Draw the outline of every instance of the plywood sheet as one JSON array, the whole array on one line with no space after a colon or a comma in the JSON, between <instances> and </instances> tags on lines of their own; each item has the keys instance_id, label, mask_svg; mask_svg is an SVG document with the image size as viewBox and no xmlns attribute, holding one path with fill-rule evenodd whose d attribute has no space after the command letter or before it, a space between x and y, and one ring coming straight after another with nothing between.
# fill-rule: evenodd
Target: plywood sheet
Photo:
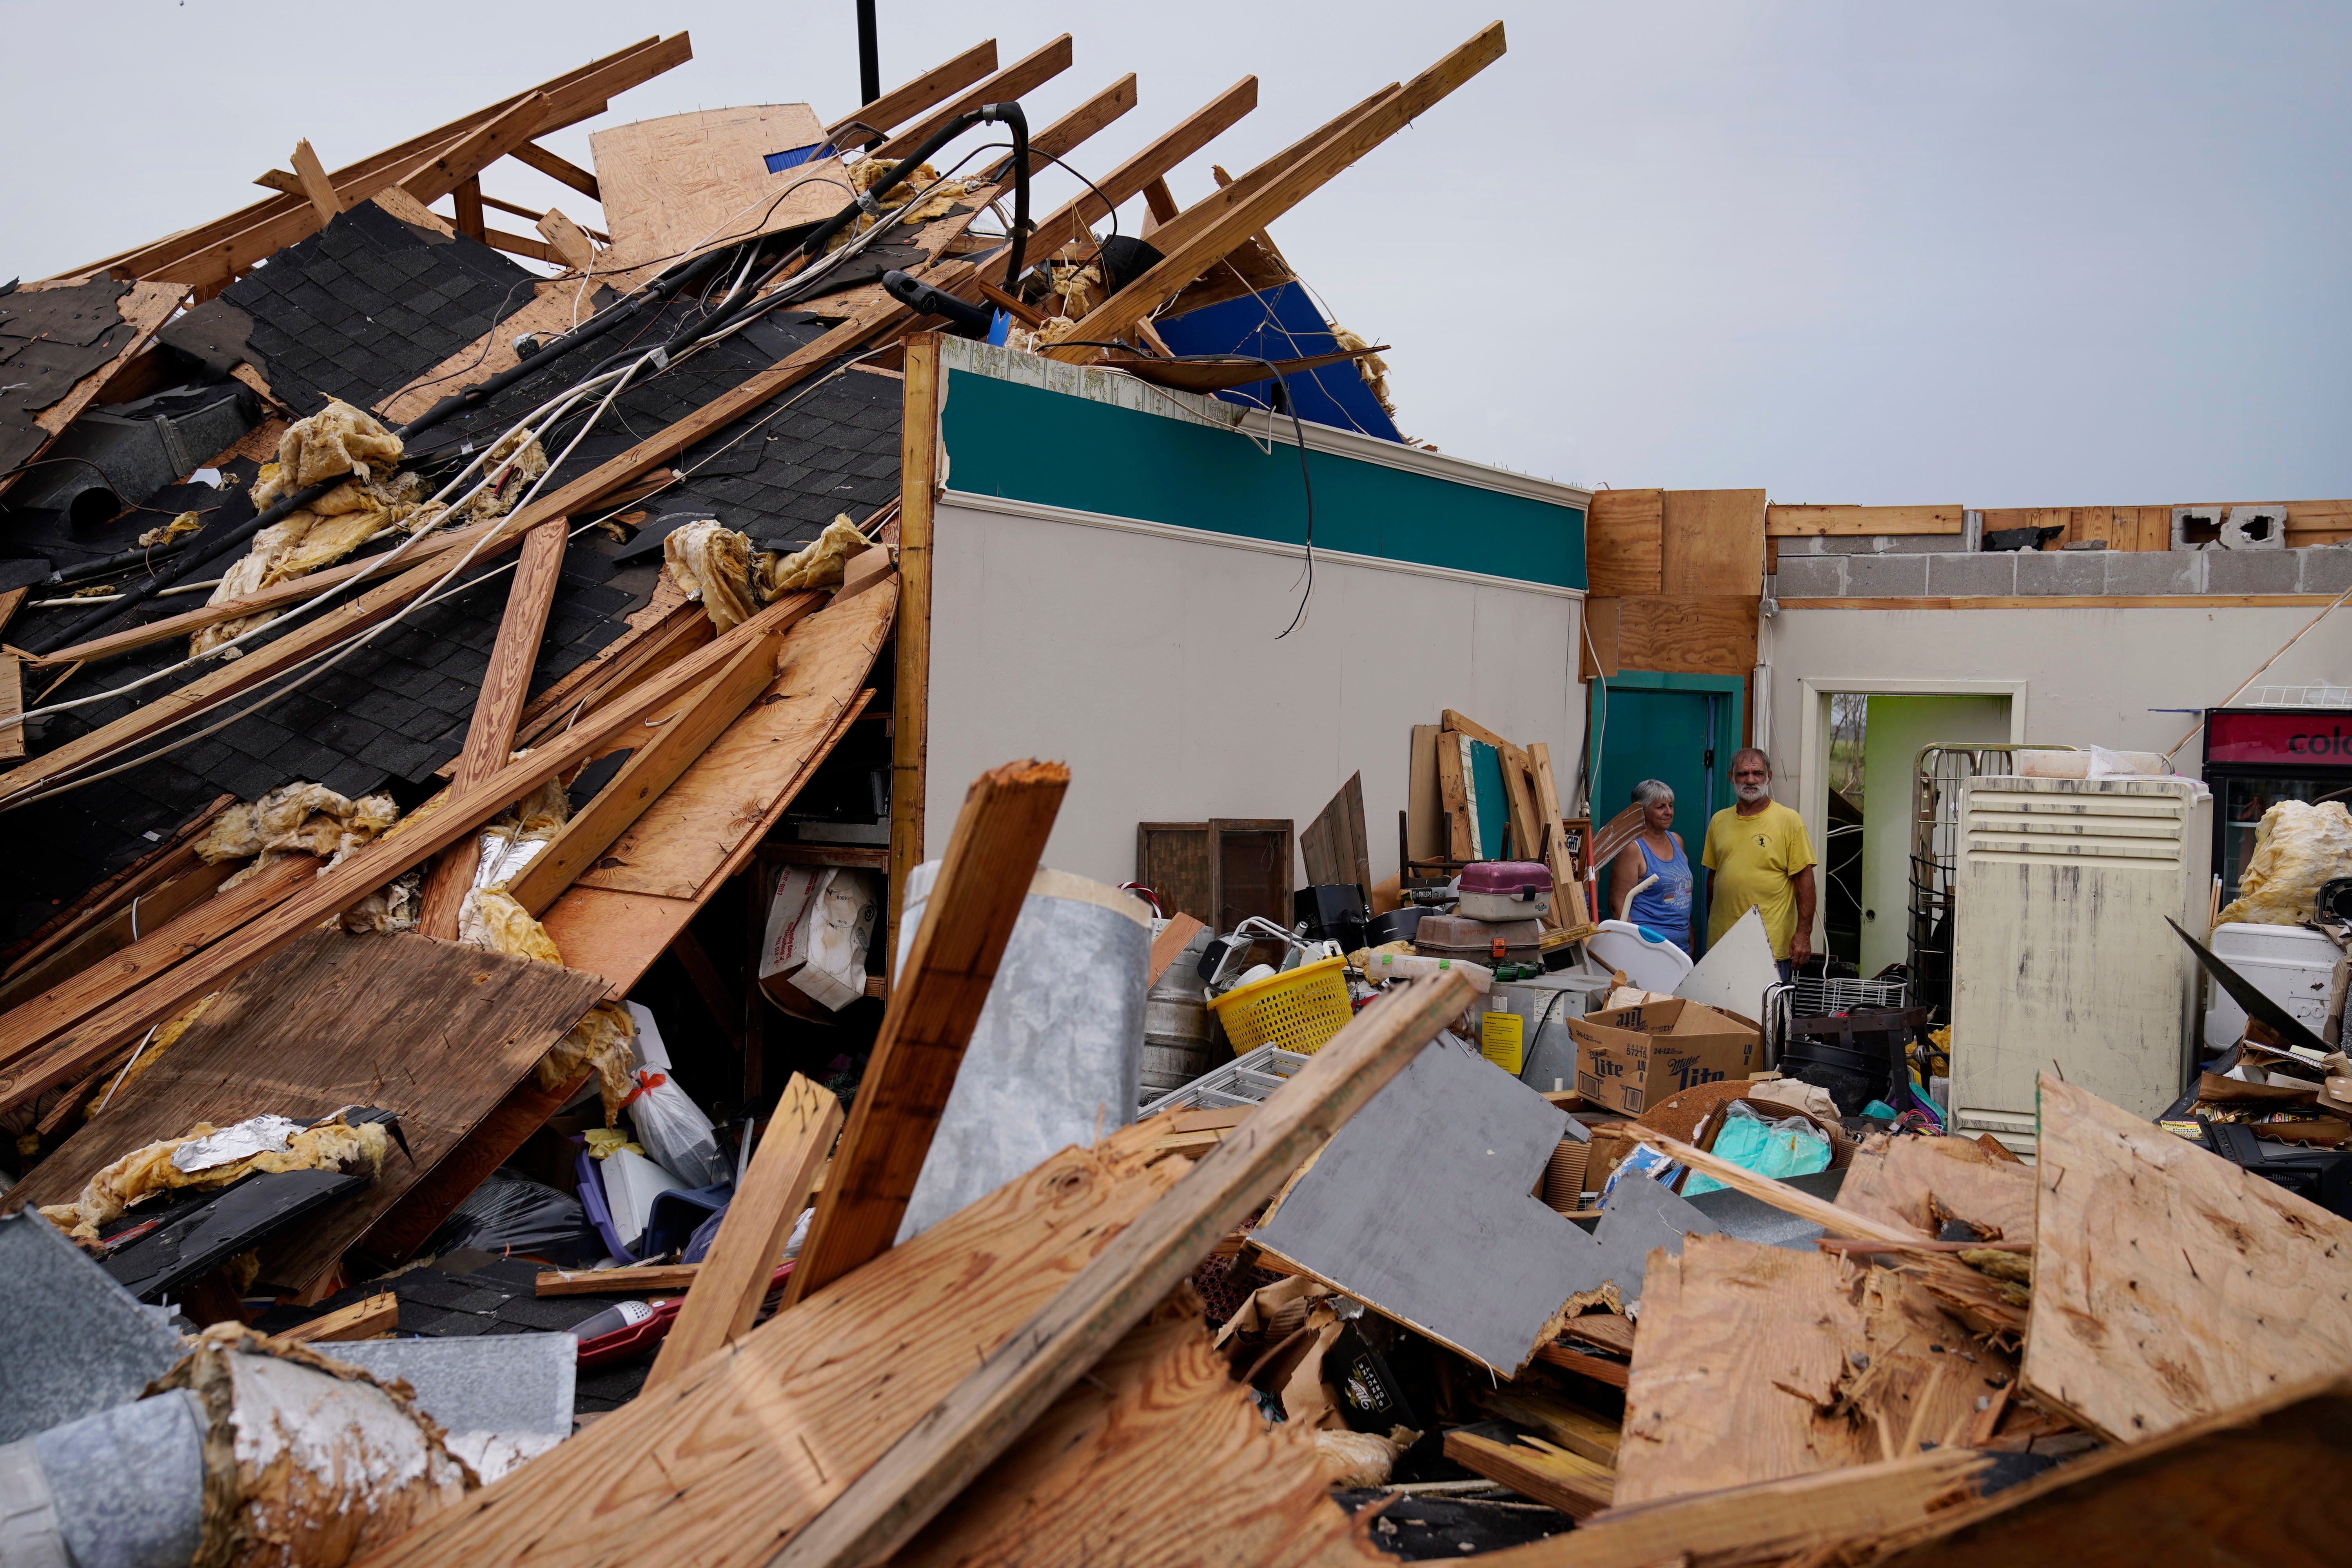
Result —
<instances>
[{"instance_id":1,"label":"plywood sheet","mask_svg":"<svg viewBox=\"0 0 2352 1568\"><path fill-rule=\"evenodd\" d=\"M1411 726L1406 827L1406 847L1409 858L1418 861L1440 859L1446 855L1449 846L1449 829L1440 787L1437 756L1441 727L1433 723Z\"/></svg>"},{"instance_id":2,"label":"plywood sheet","mask_svg":"<svg viewBox=\"0 0 2352 1568\"><path fill-rule=\"evenodd\" d=\"M1615 1501L1621 1506L1848 1467L1959 1442L1976 1414L1975 1400L2012 1373L2005 1357L1979 1344L1936 1306L1917 1280L1892 1270L1853 1268L1836 1257L1696 1234L1686 1237L1679 1258L1653 1257L1645 1278L1642 1320L1630 1370Z\"/></svg>"},{"instance_id":3,"label":"plywood sheet","mask_svg":"<svg viewBox=\"0 0 2352 1568\"><path fill-rule=\"evenodd\" d=\"M1617 597L1589 597L1582 603L1583 632L1578 649L1580 680L1589 683L1597 679L1607 679L1619 675L1623 599Z\"/></svg>"},{"instance_id":4,"label":"plywood sheet","mask_svg":"<svg viewBox=\"0 0 2352 1568\"><path fill-rule=\"evenodd\" d=\"M1370 888L1370 858L1360 773L1353 774L1299 837L1299 847L1305 864L1307 886L1353 883L1362 888L1368 896Z\"/></svg>"},{"instance_id":5,"label":"plywood sheet","mask_svg":"<svg viewBox=\"0 0 2352 1568\"><path fill-rule=\"evenodd\" d=\"M278 957L244 972L175 1046L124 1089L105 1114L76 1133L9 1194L37 1205L70 1201L91 1174L124 1153L206 1121L218 1126L266 1112L309 1120L356 1102L398 1111L415 1163L394 1150L376 1183L264 1253L263 1281L296 1291L306 1287L462 1141L604 992L605 983L594 974L413 935L351 935L331 929L310 932Z\"/></svg>"},{"instance_id":6,"label":"plywood sheet","mask_svg":"<svg viewBox=\"0 0 2352 1568\"><path fill-rule=\"evenodd\" d=\"M1912 534L1959 534L1965 531L1965 507L1958 503L1948 505L1871 507L1846 505L1771 505L1768 510L1766 530L1771 537L1902 535ZM1987 528L1992 528L1988 513Z\"/></svg>"},{"instance_id":7,"label":"plywood sheet","mask_svg":"<svg viewBox=\"0 0 2352 1568\"><path fill-rule=\"evenodd\" d=\"M750 836L772 818L781 791L794 779L858 698L890 628L897 603L896 577L802 621L786 637L775 681L574 885L689 900L706 895L714 876Z\"/></svg>"},{"instance_id":8,"label":"plywood sheet","mask_svg":"<svg viewBox=\"0 0 2352 1568\"><path fill-rule=\"evenodd\" d=\"M1758 595L1752 592L1740 595L1629 597L1618 599L1620 622L1615 660L1629 670L1748 676L1757 662Z\"/></svg>"},{"instance_id":9,"label":"plywood sheet","mask_svg":"<svg viewBox=\"0 0 2352 1568\"><path fill-rule=\"evenodd\" d=\"M1368 1544L1332 1498L1311 1435L1295 1425L1266 1422L1212 1346L1197 1304L1187 1289L1131 1331L892 1560L893 1568L956 1568L1017 1562L1026 1568L1088 1568L1111 1562L1135 1568L1182 1568L1207 1563L1284 1564L1393 1562Z\"/></svg>"},{"instance_id":10,"label":"plywood sheet","mask_svg":"<svg viewBox=\"0 0 2352 1568\"><path fill-rule=\"evenodd\" d=\"M592 133L590 142L614 267L635 268L718 240L828 216L849 200L845 180L830 158L769 174L765 156L824 141L824 126L806 104L772 104L693 111L614 127ZM772 201L797 184L801 188L770 210Z\"/></svg>"},{"instance_id":11,"label":"plywood sheet","mask_svg":"<svg viewBox=\"0 0 2352 1568\"><path fill-rule=\"evenodd\" d=\"M1507 1376L1522 1367L1552 1334L1555 1317L1585 1281L1594 1246L1584 1232L1530 1195L1565 1131L1566 1114L1485 1059L1443 1039L1425 1047L1412 1063L1344 1125L1250 1237L1260 1247Z\"/></svg>"},{"instance_id":12,"label":"plywood sheet","mask_svg":"<svg viewBox=\"0 0 2352 1568\"><path fill-rule=\"evenodd\" d=\"M1667 595L1756 595L1761 593L1765 536L1766 493L1763 489L1735 490L1673 490L1663 493L1660 592Z\"/></svg>"},{"instance_id":13,"label":"plywood sheet","mask_svg":"<svg viewBox=\"0 0 2352 1568\"><path fill-rule=\"evenodd\" d=\"M2120 1442L2146 1438L2352 1364L2352 1224L2089 1093L2045 1075L2039 1083L2034 1288L2023 1376L2036 1397Z\"/></svg>"},{"instance_id":14,"label":"plywood sheet","mask_svg":"<svg viewBox=\"0 0 2352 1568\"><path fill-rule=\"evenodd\" d=\"M1663 490L1656 489L1594 491L1587 525L1587 567L1589 593L1600 595L1654 595L1665 592L1663 576Z\"/></svg>"}]
</instances>

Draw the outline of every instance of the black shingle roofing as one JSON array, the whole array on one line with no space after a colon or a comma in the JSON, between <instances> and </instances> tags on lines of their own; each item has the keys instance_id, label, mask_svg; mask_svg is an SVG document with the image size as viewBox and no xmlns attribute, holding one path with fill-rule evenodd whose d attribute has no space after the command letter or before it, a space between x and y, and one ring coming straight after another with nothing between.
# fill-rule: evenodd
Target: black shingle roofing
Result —
<instances>
[{"instance_id":1,"label":"black shingle roofing","mask_svg":"<svg viewBox=\"0 0 2352 1568\"><path fill-rule=\"evenodd\" d=\"M424 797L435 772L460 750L506 598L504 576L421 611L264 710L146 765L13 813L5 935L17 935L142 853L225 792L247 799L300 778L355 795L391 782L405 805ZM500 297L481 274L510 266L496 257L486 268L470 242L432 244L373 206L357 209L243 280L230 293L277 274L244 298L274 391L305 387L313 408L331 392L364 406L410 381L481 331L455 310L488 311ZM746 533L763 548L796 548L842 512L860 521L898 494L900 382L836 363L723 426L670 461L686 477L680 488L646 503L655 512L699 511ZM782 311L627 390L541 490L542 495L705 405L824 331L816 317ZM627 630L620 617L651 595L660 561L616 566L622 546L593 531L572 540L532 679L536 693ZM411 447L455 452L467 437L493 435L559 388L553 373L512 388L466 421L453 420ZM110 687L179 660L186 643L176 639L82 672L58 696ZM36 722L27 739L37 755L133 710L131 697ZM430 324L371 358L358 355L352 322L393 319L394 307ZM697 307L687 303L628 337L656 343ZM341 260L383 240L418 266ZM139 620L184 610L185 600L147 605ZM135 693L148 701L188 678L184 674ZM118 530L152 526L162 514L126 519ZM627 345L613 342L579 356L589 362ZM463 288L463 305L429 302ZM224 517L249 514L239 497Z\"/></svg>"},{"instance_id":2,"label":"black shingle roofing","mask_svg":"<svg viewBox=\"0 0 2352 1568\"><path fill-rule=\"evenodd\" d=\"M252 318L246 345L275 394L299 415L314 414L334 396L364 408L399 389L531 301L537 278L487 245L411 226L372 203L360 203L310 237L280 251L225 290L221 298Z\"/></svg>"}]
</instances>

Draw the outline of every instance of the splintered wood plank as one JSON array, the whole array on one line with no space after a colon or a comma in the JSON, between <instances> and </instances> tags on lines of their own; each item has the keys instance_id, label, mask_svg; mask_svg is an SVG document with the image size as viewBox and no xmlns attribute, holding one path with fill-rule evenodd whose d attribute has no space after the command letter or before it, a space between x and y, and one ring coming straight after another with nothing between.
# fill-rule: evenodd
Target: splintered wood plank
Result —
<instances>
[{"instance_id":1,"label":"splintered wood plank","mask_svg":"<svg viewBox=\"0 0 2352 1568\"><path fill-rule=\"evenodd\" d=\"M928 110L960 89L998 69L997 42L991 37L863 106L828 127L828 133L843 146L872 145L910 117Z\"/></svg>"},{"instance_id":2,"label":"splintered wood plank","mask_svg":"<svg viewBox=\"0 0 2352 1568\"><path fill-rule=\"evenodd\" d=\"M2039 1401L2113 1441L2136 1442L2352 1364L2352 1224L2078 1088L2044 1074L2039 1092L2033 1294L2024 1367L2025 1386Z\"/></svg>"},{"instance_id":3,"label":"splintered wood plank","mask_svg":"<svg viewBox=\"0 0 2352 1568\"><path fill-rule=\"evenodd\" d=\"M1071 34L1064 33L1048 41L1037 50L950 98L872 150L875 158L902 159L957 115L988 103L1018 100L1071 67L1073 57Z\"/></svg>"},{"instance_id":4,"label":"splintered wood plank","mask_svg":"<svg viewBox=\"0 0 2352 1568\"><path fill-rule=\"evenodd\" d=\"M13 653L0 653L0 763L20 759L25 753L23 714L23 657Z\"/></svg>"},{"instance_id":5,"label":"splintered wood plank","mask_svg":"<svg viewBox=\"0 0 2352 1568\"><path fill-rule=\"evenodd\" d=\"M1651 595L1663 593L1663 489L1601 489L1593 494L1586 525L1588 590L1593 595Z\"/></svg>"},{"instance_id":6,"label":"splintered wood plank","mask_svg":"<svg viewBox=\"0 0 2352 1568\"><path fill-rule=\"evenodd\" d=\"M578 1295L630 1294L680 1294L689 1289L701 1267L700 1263L626 1267L608 1269L545 1270L534 1279L534 1296L541 1298Z\"/></svg>"},{"instance_id":7,"label":"splintered wood plank","mask_svg":"<svg viewBox=\"0 0 2352 1568\"><path fill-rule=\"evenodd\" d=\"M1454 91L1505 52L1504 28L1495 22L1400 89L1383 96L1262 185L1245 178L1203 200L1201 223L1163 252L1163 259L1087 313L1074 337L1106 342L1118 338L1176 295L1213 262L1286 213L1341 172ZM1099 354L1099 349L1072 347L1048 353L1052 357L1082 359ZM1171 229L1186 221L1181 214Z\"/></svg>"},{"instance_id":8,"label":"splintered wood plank","mask_svg":"<svg viewBox=\"0 0 2352 1568\"><path fill-rule=\"evenodd\" d=\"M1554 929L1576 930L1590 922L1582 881L1577 873L1574 858L1567 843L1568 828L1547 742L1535 742L1528 748L1535 793L1537 812L1543 827L1544 860L1553 878L1553 905L1550 921Z\"/></svg>"},{"instance_id":9,"label":"splintered wood plank","mask_svg":"<svg viewBox=\"0 0 2352 1568\"><path fill-rule=\"evenodd\" d=\"M1370 1004L1251 1118L1189 1169L1185 1180L1095 1257L1084 1269L776 1554L776 1568L845 1567L885 1561L909 1539L1206 1258L1234 1226L1415 1058L1471 997L1465 978L1450 973L1411 983ZM940 899L935 890L916 945L920 952Z\"/></svg>"},{"instance_id":10,"label":"splintered wood plank","mask_svg":"<svg viewBox=\"0 0 2352 1568\"><path fill-rule=\"evenodd\" d=\"M1666 1564L1794 1563L1828 1561L1801 1555L1843 1542L1915 1525L1972 1497L1974 1485L1991 1462L1984 1454L1948 1447L1882 1462L1640 1505L1621 1505L1582 1521L1575 1531L1527 1545L1480 1554L1481 1568L1665 1568ZM2002 1565L2031 1560L2011 1556Z\"/></svg>"},{"instance_id":11,"label":"splintered wood plank","mask_svg":"<svg viewBox=\"0 0 2352 1568\"><path fill-rule=\"evenodd\" d=\"M559 106L555 119L566 125L603 110L606 100L692 58L689 37L684 34L647 38L332 173L331 179L346 207L393 184L425 154L453 142L534 91ZM238 270L316 230L318 215L306 199L279 196L267 199L212 222L174 233L152 244L72 269L77 274L111 266L122 275L146 277L193 259L209 260L201 279L215 285L226 282Z\"/></svg>"},{"instance_id":12,"label":"splintered wood plank","mask_svg":"<svg viewBox=\"0 0 2352 1568\"><path fill-rule=\"evenodd\" d=\"M1443 1448L1447 1458L1478 1474L1582 1521L1611 1505L1613 1478L1608 1467L1538 1438L1524 1436L1505 1443L1465 1429L1446 1432Z\"/></svg>"},{"instance_id":13,"label":"splintered wood plank","mask_svg":"<svg viewBox=\"0 0 2352 1568\"><path fill-rule=\"evenodd\" d=\"M778 600L719 641L681 661L629 696L518 759L472 790L450 792L436 812L411 815L399 832L382 836L321 874L262 918L131 993L21 1061L0 1068L0 1110L11 1109L49 1088L72 1081L148 1027L163 1021L226 979L284 949L310 929L477 828L496 813L596 753L612 735L637 723L697 684L746 641L789 627L814 607L816 595L803 593Z\"/></svg>"},{"instance_id":14,"label":"splintered wood plank","mask_svg":"<svg viewBox=\"0 0 2352 1568\"><path fill-rule=\"evenodd\" d=\"M1836 1197L1839 1207L1931 1237L1941 1228L1931 1213L1931 1203L1953 1215L1998 1231L2000 1239L2028 1242L2033 1238L2036 1184L2030 1169L1967 1138L1871 1137L1854 1155Z\"/></svg>"},{"instance_id":15,"label":"splintered wood plank","mask_svg":"<svg viewBox=\"0 0 2352 1568\"><path fill-rule=\"evenodd\" d=\"M714 742L774 679L783 638L767 637L754 641L710 679L682 699L677 711L662 717L652 735L627 737L635 742L622 768L592 800L562 826L511 884L509 894L534 917L541 912L705 755ZM688 898L698 881L682 891L657 889Z\"/></svg>"},{"instance_id":16,"label":"splintered wood plank","mask_svg":"<svg viewBox=\"0 0 2352 1568\"><path fill-rule=\"evenodd\" d=\"M1747 676L1757 663L1759 597L1754 590L1740 595L1676 595L1619 598L1615 658L1624 668L1639 670Z\"/></svg>"},{"instance_id":17,"label":"splintered wood plank","mask_svg":"<svg viewBox=\"0 0 2352 1568\"><path fill-rule=\"evenodd\" d=\"M1370 895L1369 844L1364 817L1360 773L1353 774L1299 837L1300 851L1305 864L1308 885L1355 884Z\"/></svg>"},{"instance_id":18,"label":"splintered wood plank","mask_svg":"<svg viewBox=\"0 0 2352 1568\"><path fill-rule=\"evenodd\" d=\"M1155 984L1194 937L1204 929L1202 921L1181 911L1169 918L1169 924L1152 942L1148 966L1148 982Z\"/></svg>"},{"instance_id":19,"label":"splintered wood plank","mask_svg":"<svg viewBox=\"0 0 2352 1568\"><path fill-rule=\"evenodd\" d=\"M1293 1565L1393 1563L1370 1545L1333 1500L1311 1436L1293 1425L1265 1422L1210 1343L1196 1300L1181 1290L1127 1335L891 1560L895 1568L961 1568L1016 1562L1027 1568L1187 1568L1205 1563Z\"/></svg>"},{"instance_id":20,"label":"splintered wood plank","mask_svg":"<svg viewBox=\"0 0 2352 1568\"><path fill-rule=\"evenodd\" d=\"M1139 195L1167 196L1163 175L1256 107L1257 79L1252 75L1242 79L1108 174L1039 224L1032 237L1029 255L1049 256L1077 237L1085 226L1102 220L1113 207ZM1169 216L1175 216L1172 201L1169 205Z\"/></svg>"},{"instance_id":21,"label":"splintered wood plank","mask_svg":"<svg viewBox=\"0 0 2352 1568\"><path fill-rule=\"evenodd\" d=\"M680 1381L696 1363L751 1331L792 1228L833 1148L844 1117L836 1097L794 1073L761 1134L745 1177L724 1213L718 1232L643 1387L647 1394Z\"/></svg>"},{"instance_id":22,"label":"splintered wood plank","mask_svg":"<svg viewBox=\"0 0 2352 1568\"><path fill-rule=\"evenodd\" d=\"M1922 1444L1951 1447L1964 1438L1976 1414L1975 1401L2014 1376L2009 1358L1975 1342L1964 1327L1940 1311L1920 1280L1891 1269L1853 1268L1832 1257L1696 1234L1685 1238L1679 1257L1654 1250L1644 1277L1641 1329L1633 1352L1616 1497L1628 1504L1833 1469L1917 1452Z\"/></svg>"},{"instance_id":23,"label":"splintered wood plank","mask_svg":"<svg viewBox=\"0 0 2352 1568\"><path fill-rule=\"evenodd\" d=\"M630 1402L551 1452L454 1504L369 1560L369 1568L512 1564L517 1568L615 1568L657 1561L730 1568L759 1568L988 1354L995 1350L1185 1173L1182 1160L1150 1161L1150 1130L1126 1129L1090 1149L1068 1149L802 1304L782 1312L667 1389Z\"/></svg>"},{"instance_id":24,"label":"splintered wood plank","mask_svg":"<svg viewBox=\"0 0 2352 1568\"><path fill-rule=\"evenodd\" d=\"M1478 845L1469 808L1469 796L1458 735L1442 731L1437 733L1434 747L1440 805L1446 828L1445 856L1451 860L1465 863L1478 858Z\"/></svg>"},{"instance_id":25,"label":"splintered wood plank","mask_svg":"<svg viewBox=\"0 0 2352 1568\"><path fill-rule=\"evenodd\" d=\"M787 1289L786 1310L891 1247L970 1040L1069 781L1062 764L1030 761L1006 764L982 775L971 786L888 1004L835 1163Z\"/></svg>"},{"instance_id":26,"label":"splintered wood plank","mask_svg":"<svg viewBox=\"0 0 2352 1568\"><path fill-rule=\"evenodd\" d=\"M1664 492L1662 523L1661 594L1756 596L1761 593L1766 532L1767 495L1763 489L1734 490L1672 490Z\"/></svg>"},{"instance_id":27,"label":"splintered wood plank","mask_svg":"<svg viewBox=\"0 0 2352 1568\"><path fill-rule=\"evenodd\" d=\"M309 1343L364 1340L396 1329L400 1308L397 1296L387 1290L279 1332L274 1337L299 1343Z\"/></svg>"},{"instance_id":28,"label":"splintered wood plank","mask_svg":"<svg viewBox=\"0 0 2352 1568\"><path fill-rule=\"evenodd\" d=\"M538 524L524 538L491 656L478 691L467 734L452 773L452 788L472 787L506 765L513 748L518 720L524 706L568 543L568 519L554 517ZM425 874L419 905L418 930L424 935L452 941L457 935L460 905L471 886L478 858L478 845L462 840L437 857Z\"/></svg>"},{"instance_id":29,"label":"splintered wood plank","mask_svg":"<svg viewBox=\"0 0 2352 1568\"><path fill-rule=\"evenodd\" d=\"M1874 535L1960 534L1965 529L1965 507L1958 503L1943 506L1867 507L1843 505L1772 505L1767 510L1766 532L1772 537L1851 537ZM1987 530L1995 527L1988 516Z\"/></svg>"},{"instance_id":30,"label":"splintered wood plank","mask_svg":"<svg viewBox=\"0 0 2352 1568\"><path fill-rule=\"evenodd\" d=\"M299 1291L459 1143L604 991L601 979L557 966L412 935L352 935L329 928L303 935L277 963L254 965L241 973L178 1041L12 1191L10 1200L39 1204L68 1202L96 1171L125 1153L206 1120L219 1126L267 1111L308 1121L356 1102L398 1111L415 1162L393 1148L375 1184L299 1226L299 1236L263 1247L264 1280Z\"/></svg>"},{"instance_id":31,"label":"splintered wood plank","mask_svg":"<svg viewBox=\"0 0 2352 1568\"><path fill-rule=\"evenodd\" d=\"M936 331L908 333L903 357L898 543L900 604L895 642L890 799L892 809L886 902L885 952L897 953L907 877L924 860L927 841L928 739L934 509L941 472L940 335Z\"/></svg>"},{"instance_id":32,"label":"splintered wood plank","mask_svg":"<svg viewBox=\"0 0 2352 1568\"><path fill-rule=\"evenodd\" d=\"M1986 1499L1876 1530L1843 1532L1854 1550L1842 1561L1867 1560L1895 1568L2009 1568L2026 1563L2064 1563L2073 1568L2142 1568L2154 1563L2261 1563L2274 1568L2335 1568L2352 1517L2342 1486L2311 1482L2330 1473L2352 1425L2352 1382L2327 1377L2174 1429L2163 1436L2082 1457Z\"/></svg>"},{"instance_id":33,"label":"splintered wood plank","mask_svg":"<svg viewBox=\"0 0 2352 1568\"><path fill-rule=\"evenodd\" d=\"M580 886L692 899L710 886L715 874L770 816L780 787L798 773L812 747L829 735L862 689L890 630L898 601L888 584L810 617L786 637L772 681L578 879Z\"/></svg>"}]
</instances>

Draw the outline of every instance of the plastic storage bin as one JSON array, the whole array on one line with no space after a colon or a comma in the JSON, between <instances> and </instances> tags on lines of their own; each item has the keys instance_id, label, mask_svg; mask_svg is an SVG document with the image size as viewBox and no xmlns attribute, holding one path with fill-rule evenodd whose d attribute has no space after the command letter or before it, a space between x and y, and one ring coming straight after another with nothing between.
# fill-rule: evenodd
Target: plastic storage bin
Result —
<instances>
[{"instance_id":1,"label":"plastic storage bin","mask_svg":"<svg viewBox=\"0 0 2352 1568\"><path fill-rule=\"evenodd\" d=\"M1330 958L1237 987L1211 1003L1236 1055L1267 1045L1309 1055L1316 1051L1350 1020L1352 1015L1342 958Z\"/></svg>"}]
</instances>

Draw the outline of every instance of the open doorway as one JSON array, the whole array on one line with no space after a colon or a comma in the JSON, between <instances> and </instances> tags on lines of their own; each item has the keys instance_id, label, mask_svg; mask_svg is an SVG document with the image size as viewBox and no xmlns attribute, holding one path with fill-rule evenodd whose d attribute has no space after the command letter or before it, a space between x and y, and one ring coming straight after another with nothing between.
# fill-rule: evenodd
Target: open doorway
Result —
<instances>
[{"instance_id":1,"label":"open doorway","mask_svg":"<svg viewBox=\"0 0 2352 1568\"><path fill-rule=\"evenodd\" d=\"M1922 747L1938 743L2002 743L2022 739L2024 682L1829 681L1809 677L1801 682L1809 700L1804 707L1802 809L1822 866L1821 934L1824 950L1869 976L1907 960L1916 764Z\"/></svg>"}]
</instances>

